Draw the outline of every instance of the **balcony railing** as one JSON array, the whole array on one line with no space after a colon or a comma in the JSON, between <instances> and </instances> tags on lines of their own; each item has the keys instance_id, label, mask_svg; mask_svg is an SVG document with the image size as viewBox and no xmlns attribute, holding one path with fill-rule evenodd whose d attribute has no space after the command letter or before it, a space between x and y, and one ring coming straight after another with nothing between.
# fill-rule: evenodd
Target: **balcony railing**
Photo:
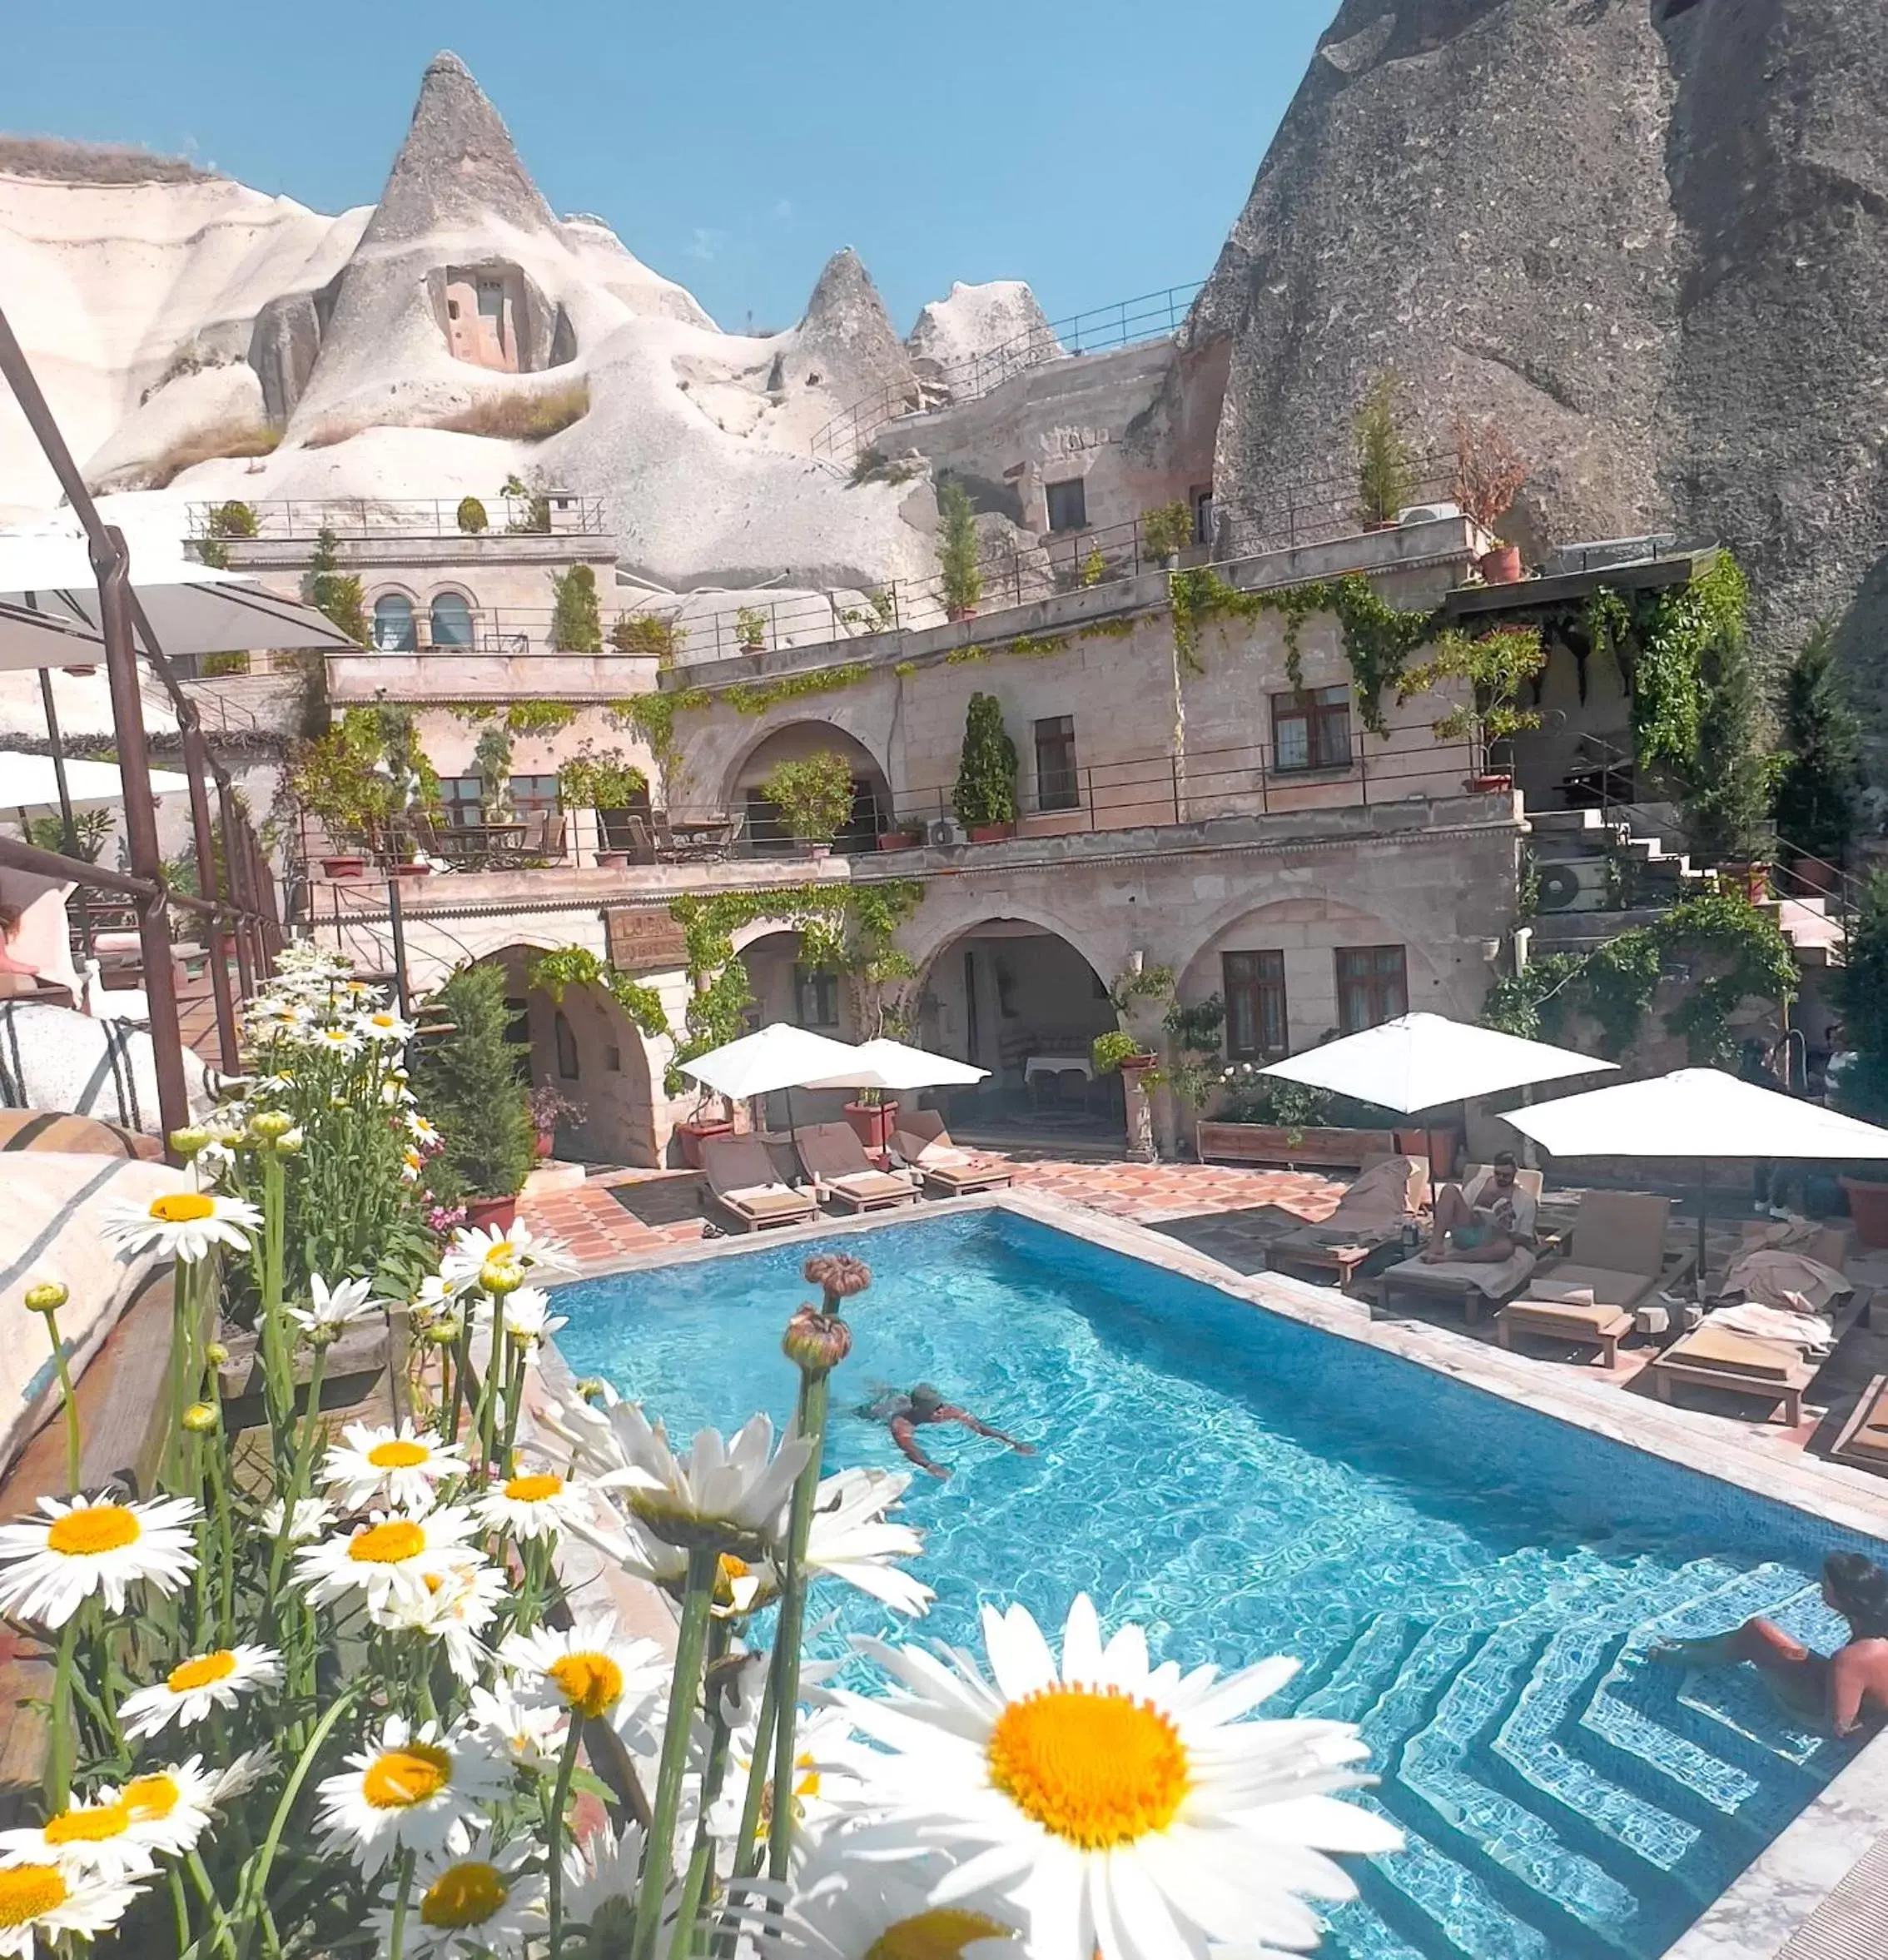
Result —
<instances>
[{"instance_id":1,"label":"balcony railing","mask_svg":"<svg viewBox=\"0 0 1888 1960\"><path fill-rule=\"evenodd\" d=\"M251 539L313 543L324 529L340 542L390 538L460 538L545 535L602 537L609 535L604 500L558 490L522 498L498 496L480 500L489 516L485 530L466 532L459 523L460 498L407 500L390 499L266 500L251 503L194 502L186 506L187 535L193 540L216 538L239 546ZM234 506L247 512L256 523L254 533L231 529L229 515Z\"/></svg>"}]
</instances>

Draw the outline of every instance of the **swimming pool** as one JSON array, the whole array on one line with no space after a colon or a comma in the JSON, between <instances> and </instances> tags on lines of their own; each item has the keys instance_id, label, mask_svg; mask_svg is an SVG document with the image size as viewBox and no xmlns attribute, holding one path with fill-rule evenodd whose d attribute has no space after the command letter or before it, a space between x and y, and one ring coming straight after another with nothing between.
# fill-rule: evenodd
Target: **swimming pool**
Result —
<instances>
[{"instance_id":1,"label":"swimming pool","mask_svg":"<svg viewBox=\"0 0 1888 1960\"><path fill-rule=\"evenodd\" d=\"M1746 1669L1700 1675L1646 1663L1652 1639L1719 1630L1761 1610L1826 1651L1841 1633L1811 1577L1828 1550L1888 1550L1777 1504L1006 1211L986 1211L884 1227L835 1242L868 1260L875 1285L853 1307L854 1351L833 1379L836 1410L922 1380L1040 1450L1028 1458L951 1427L919 1431L950 1480L914 1480L905 1515L930 1535L920 1569L939 1598L917 1633L977 1646L977 1603L1015 1599L1058 1626L1076 1590L1089 1591L1105 1622L1142 1621L1158 1657L1234 1666L1276 1652L1299 1657L1302 1674L1268 1709L1359 1721L1409 1848L1358 1870L1363 1899L1334 1912L1324 1953L1354 1960L1622 1960L1657 1956L1854 1753L1791 1724ZM562 1287L560 1347L578 1374L603 1374L683 1436L705 1422L730 1429L762 1404L784 1420L797 1379L777 1346L788 1311L806 1296L803 1241ZM828 1465L902 1463L882 1426L849 1415L835 1421ZM886 1633L891 1615L848 1588L826 1589L847 1632Z\"/></svg>"}]
</instances>

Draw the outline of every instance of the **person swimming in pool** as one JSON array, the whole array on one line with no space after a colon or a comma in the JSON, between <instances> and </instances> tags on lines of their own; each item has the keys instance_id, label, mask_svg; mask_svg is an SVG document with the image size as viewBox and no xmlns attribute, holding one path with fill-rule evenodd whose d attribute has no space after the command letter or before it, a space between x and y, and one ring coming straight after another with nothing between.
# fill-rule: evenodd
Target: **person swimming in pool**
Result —
<instances>
[{"instance_id":1,"label":"person swimming in pool","mask_svg":"<svg viewBox=\"0 0 1888 1960\"><path fill-rule=\"evenodd\" d=\"M947 1479L951 1472L932 1460L917 1445L914 1431L917 1426L954 1422L980 1435L998 1440L1020 1454L1034 1455L1034 1447L987 1425L956 1405L946 1402L937 1388L921 1381L907 1394L889 1390L856 1412L869 1420L886 1424L901 1451L914 1465L936 1478Z\"/></svg>"},{"instance_id":2,"label":"person swimming in pool","mask_svg":"<svg viewBox=\"0 0 1888 1960\"><path fill-rule=\"evenodd\" d=\"M1780 1699L1797 1713L1818 1720L1837 1738L1888 1719L1888 1571L1857 1553L1836 1553L1824 1561L1821 1593L1826 1604L1848 1622L1851 1638L1831 1656L1823 1656L1801 1645L1768 1619L1752 1618L1730 1633L1706 1639L1664 1642L1651 1650L1653 1660L1684 1666L1729 1665L1748 1660L1759 1669Z\"/></svg>"}]
</instances>

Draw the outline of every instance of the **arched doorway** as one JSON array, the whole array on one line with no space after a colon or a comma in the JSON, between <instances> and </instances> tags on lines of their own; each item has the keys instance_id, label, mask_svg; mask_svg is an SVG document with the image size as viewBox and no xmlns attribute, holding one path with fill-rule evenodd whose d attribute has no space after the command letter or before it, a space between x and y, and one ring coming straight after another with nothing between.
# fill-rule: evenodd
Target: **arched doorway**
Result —
<instances>
[{"instance_id":1,"label":"arched doorway","mask_svg":"<svg viewBox=\"0 0 1888 1960\"><path fill-rule=\"evenodd\" d=\"M858 739L829 724L802 721L775 729L755 745L733 770L728 795L728 808L744 815L744 848L758 855L792 855L797 845L778 808L760 793L760 784L777 764L825 753L839 754L851 767L853 785L852 815L833 842L833 849L848 856L877 849L877 836L893 827L893 802L885 773Z\"/></svg>"},{"instance_id":2,"label":"arched doorway","mask_svg":"<svg viewBox=\"0 0 1888 1960\"><path fill-rule=\"evenodd\" d=\"M997 917L959 933L932 957L917 992L915 1042L991 1072L981 1085L928 1098L946 1111L951 1127L998 1137L1041 1135L1114 1142L1123 1134L1122 1094L1119 1077L1096 1074L1090 1053L1096 1036L1117 1028L1120 1021L1101 975L1068 940L1032 921Z\"/></svg>"}]
</instances>

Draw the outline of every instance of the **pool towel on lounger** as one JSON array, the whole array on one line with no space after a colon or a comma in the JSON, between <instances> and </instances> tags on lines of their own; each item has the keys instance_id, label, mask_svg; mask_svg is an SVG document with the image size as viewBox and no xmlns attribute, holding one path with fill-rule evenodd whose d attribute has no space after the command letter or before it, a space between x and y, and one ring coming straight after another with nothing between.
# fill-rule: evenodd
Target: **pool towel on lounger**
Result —
<instances>
[{"instance_id":1,"label":"pool towel on lounger","mask_svg":"<svg viewBox=\"0 0 1888 1960\"><path fill-rule=\"evenodd\" d=\"M1391 1269L1389 1278L1404 1273L1473 1287L1495 1299L1510 1295L1527 1280L1537 1264L1537 1256L1532 1249L1519 1247L1505 1261L1498 1265L1458 1261L1446 1261L1432 1264L1415 1258Z\"/></svg>"}]
</instances>

